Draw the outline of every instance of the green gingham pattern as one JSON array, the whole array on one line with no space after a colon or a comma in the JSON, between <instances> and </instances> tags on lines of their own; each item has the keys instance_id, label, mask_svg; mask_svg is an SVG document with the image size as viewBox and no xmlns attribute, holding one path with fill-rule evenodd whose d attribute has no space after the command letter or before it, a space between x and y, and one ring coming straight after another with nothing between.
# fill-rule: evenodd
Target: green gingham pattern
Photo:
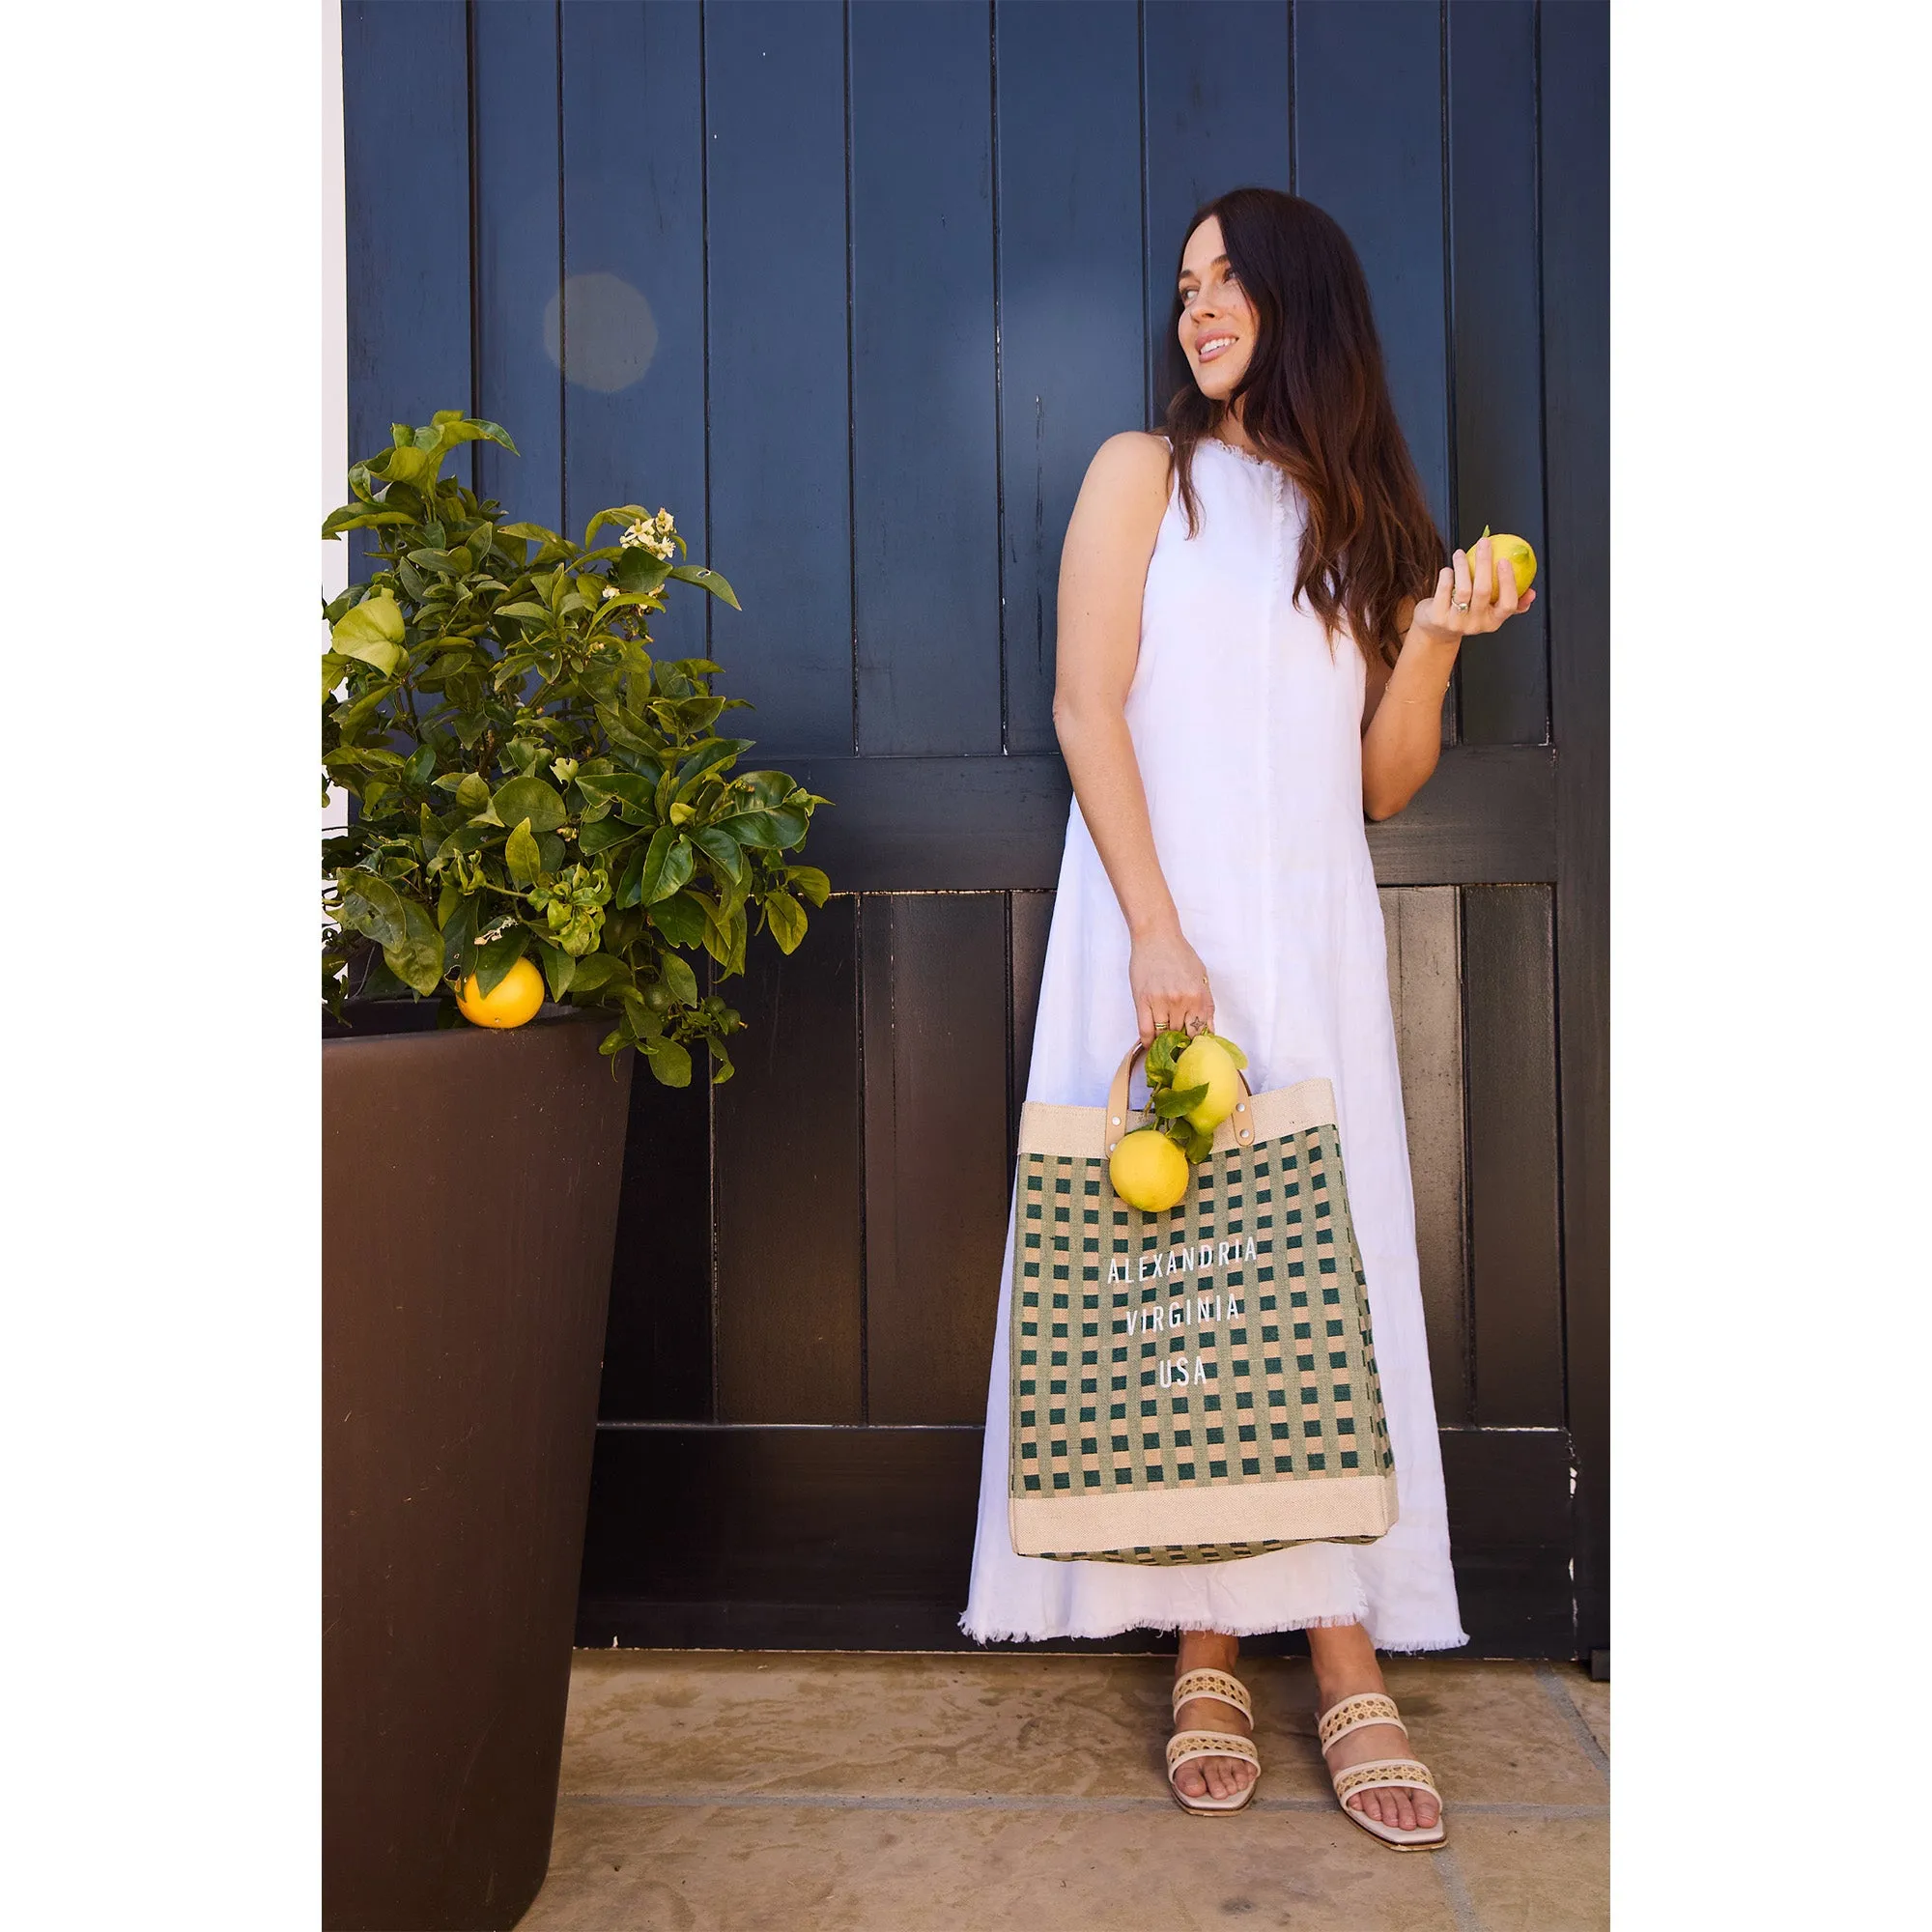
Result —
<instances>
[{"instance_id":1,"label":"green gingham pattern","mask_svg":"<svg viewBox=\"0 0 1932 1932\"><path fill-rule=\"evenodd\" d=\"M1349 1210L1336 1128L1328 1123L1244 1149L1217 1151L1193 1170L1186 1199L1169 1212L1144 1216L1113 1194L1105 1160L1023 1151L1019 1160L1011 1314L1010 1489L1016 1497L1302 1482L1392 1469L1363 1271ZM1061 1560L1106 1560L1159 1565L1220 1561L1293 1546L1289 1540L1046 1554ZM1177 1359L1200 1366L1184 1384L1172 1378ZM1170 1321L1175 1302L1185 1300L1182 1321Z\"/></svg>"}]
</instances>

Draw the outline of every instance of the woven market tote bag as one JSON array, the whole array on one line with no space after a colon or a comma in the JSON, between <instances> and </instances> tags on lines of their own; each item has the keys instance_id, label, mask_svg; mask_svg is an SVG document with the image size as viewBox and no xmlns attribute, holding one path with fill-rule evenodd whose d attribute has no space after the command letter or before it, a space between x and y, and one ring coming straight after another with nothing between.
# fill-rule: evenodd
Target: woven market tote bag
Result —
<instances>
[{"instance_id":1,"label":"woven market tote bag","mask_svg":"<svg viewBox=\"0 0 1932 1932\"><path fill-rule=\"evenodd\" d=\"M1373 1542L1397 1520L1396 1477L1375 1361L1365 1280L1349 1208L1330 1082L1317 1078L1239 1100L1174 1209L1143 1215L1114 1195L1107 1164L1112 1146L1138 1122L1127 1105L1138 1043L1117 1070L1106 1108L1025 1104L1020 1126L1010 1318L1009 1529L1017 1554L1163 1565L1231 1560L1310 1541Z\"/></svg>"}]
</instances>

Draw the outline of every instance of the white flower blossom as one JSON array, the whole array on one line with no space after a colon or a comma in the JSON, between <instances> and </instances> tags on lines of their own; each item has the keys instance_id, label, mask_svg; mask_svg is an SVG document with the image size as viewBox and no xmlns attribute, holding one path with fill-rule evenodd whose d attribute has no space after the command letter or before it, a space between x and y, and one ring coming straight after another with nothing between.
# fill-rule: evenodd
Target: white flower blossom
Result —
<instances>
[{"instance_id":1,"label":"white flower blossom","mask_svg":"<svg viewBox=\"0 0 1932 1932\"><path fill-rule=\"evenodd\" d=\"M602 599L608 601L613 599L619 594L614 585L606 585L602 592Z\"/></svg>"},{"instance_id":2,"label":"white flower blossom","mask_svg":"<svg viewBox=\"0 0 1932 1932\"><path fill-rule=\"evenodd\" d=\"M674 523L668 510L661 508L655 517L640 518L627 526L620 536L620 546L630 548L641 548L660 560L668 560L675 554Z\"/></svg>"}]
</instances>

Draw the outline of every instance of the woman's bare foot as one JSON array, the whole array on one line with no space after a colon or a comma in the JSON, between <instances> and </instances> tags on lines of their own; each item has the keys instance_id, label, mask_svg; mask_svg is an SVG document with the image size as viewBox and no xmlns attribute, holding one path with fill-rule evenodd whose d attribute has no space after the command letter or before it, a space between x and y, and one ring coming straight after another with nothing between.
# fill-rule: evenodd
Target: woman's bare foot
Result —
<instances>
[{"instance_id":1,"label":"woman's bare foot","mask_svg":"<svg viewBox=\"0 0 1932 1932\"><path fill-rule=\"evenodd\" d=\"M1240 1758L1211 1756L1184 1763L1174 1774L1176 1785L1185 1797L1225 1799L1239 1795L1255 1779L1255 1768ZM1201 1668L1233 1674L1238 1656L1238 1638L1218 1632L1180 1632L1176 1678ZM1195 1697L1181 1704L1176 1718L1175 1729L1230 1732L1239 1735L1251 1734L1252 1727L1237 1707L1212 1697Z\"/></svg>"},{"instance_id":2,"label":"woman's bare foot","mask_svg":"<svg viewBox=\"0 0 1932 1932\"><path fill-rule=\"evenodd\" d=\"M1373 1645L1360 1624L1308 1630L1320 1712L1325 1712L1348 1697L1387 1691ZM1347 1803L1365 1816L1400 1830L1430 1829L1440 1816L1440 1804L1433 1794L1415 1789L1384 1788L1352 1794ZM1324 1756L1332 1774L1374 1759L1414 1758L1416 1753L1401 1728L1390 1724L1374 1724L1357 1729L1339 1739Z\"/></svg>"}]
</instances>

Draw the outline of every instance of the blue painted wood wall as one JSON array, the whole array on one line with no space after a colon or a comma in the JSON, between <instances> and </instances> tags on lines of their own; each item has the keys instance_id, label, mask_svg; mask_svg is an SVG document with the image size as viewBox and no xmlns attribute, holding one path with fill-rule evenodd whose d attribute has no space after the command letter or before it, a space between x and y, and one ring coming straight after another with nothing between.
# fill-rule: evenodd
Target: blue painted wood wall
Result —
<instances>
[{"instance_id":1,"label":"blue painted wood wall","mask_svg":"<svg viewBox=\"0 0 1932 1932\"><path fill-rule=\"evenodd\" d=\"M755 1516L785 1489L838 1523L847 1492L941 1492L933 1564L956 1563L969 1500L1011 1140L1066 796L1050 719L1058 550L1085 465L1106 435L1158 421L1157 370L1182 221L1198 202L1245 182L1305 193L1342 220L1366 263L1403 423L1444 533L1464 541L1487 522L1527 535L1545 561L1536 610L1463 665L1445 722L1445 766L1411 812L1373 835L1379 877L1394 888L1455 888L1462 951L1497 979L1463 1000L1480 1113L1483 1012L1532 1011L1534 1039L1493 1041L1509 1105L1536 1094L1560 1187L1526 1246L1484 1248L1481 1200L1463 1279L1440 1290L1445 1445L1494 1650L1605 1643L1605 736L1606 722L1606 9L1596 0L350 0L345 9L352 455L379 448L390 422L462 406L508 426L522 456L472 445L477 484L521 515L576 528L607 502L669 505L693 549L735 582L742 614L692 594L661 625L662 648L717 655L761 751L838 801L812 846L841 890L794 961L757 964L735 995L759 1032L739 1080L715 1095L640 1093L634 1143L667 1149L636 1171L613 1303L592 1552L611 1631L666 1632L665 1603L693 1604L686 1641L734 1615L762 1641L818 1628L808 1614L745 1625L744 1600L781 1588L716 1548L685 1576L622 1570L667 1482ZM884 1546L828 1571L819 1605L926 1600ZM873 1622L881 1642L937 1626L912 1611ZM1470 1187L1488 1171L1480 1120L1464 1149ZM1534 1554L1505 1531L1541 1509ZM801 1428L781 1456L757 1431ZM810 1432L867 1431L865 1450ZM1540 1428L1548 1450L1502 1440Z\"/></svg>"}]
</instances>

